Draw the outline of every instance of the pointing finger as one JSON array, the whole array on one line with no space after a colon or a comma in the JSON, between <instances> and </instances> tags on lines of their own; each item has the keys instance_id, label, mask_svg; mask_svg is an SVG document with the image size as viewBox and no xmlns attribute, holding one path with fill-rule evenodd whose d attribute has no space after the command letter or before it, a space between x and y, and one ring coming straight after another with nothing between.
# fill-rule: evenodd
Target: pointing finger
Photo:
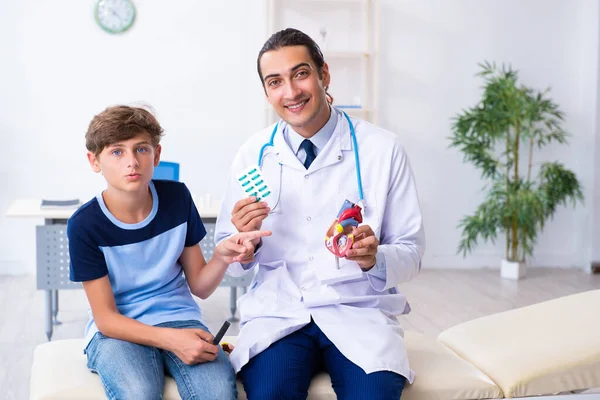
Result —
<instances>
[{"instance_id":1,"label":"pointing finger","mask_svg":"<svg viewBox=\"0 0 600 400\"><path fill-rule=\"evenodd\" d=\"M261 230L259 231L244 232L237 234L241 236L239 236L239 240L243 241L252 240L262 237L270 236L273 232L265 230Z\"/></svg>"}]
</instances>

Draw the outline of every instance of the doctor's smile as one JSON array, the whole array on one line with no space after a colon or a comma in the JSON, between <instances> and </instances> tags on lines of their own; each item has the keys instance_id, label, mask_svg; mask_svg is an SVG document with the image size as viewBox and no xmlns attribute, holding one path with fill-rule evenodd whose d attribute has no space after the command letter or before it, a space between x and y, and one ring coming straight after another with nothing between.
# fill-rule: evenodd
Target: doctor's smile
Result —
<instances>
[{"instance_id":1,"label":"doctor's smile","mask_svg":"<svg viewBox=\"0 0 600 400\"><path fill-rule=\"evenodd\" d=\"M294 113L298 113L302 111L303 110L305 105L307 104L308 100L303 100L305 101L300 102L285 106L284 107Z\"/></svg>"}]
</instances>

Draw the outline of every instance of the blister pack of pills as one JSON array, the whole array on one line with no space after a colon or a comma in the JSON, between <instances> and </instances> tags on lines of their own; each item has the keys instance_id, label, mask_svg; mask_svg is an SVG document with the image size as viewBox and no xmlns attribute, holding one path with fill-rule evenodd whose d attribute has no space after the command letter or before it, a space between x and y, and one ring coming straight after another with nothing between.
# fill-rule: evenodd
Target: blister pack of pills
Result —
<instances>
[{"instance_id":1,"label":"blister pack of pills","mask_svg":"<svg viewBox=\"0 0 600 400\"><path fill-rule=\"evenodd\" d=\"M242 189L247 196L254 196L259 201L267 197L271 194L271 190L265 181L258 166L252 166L240 173L237 180Z\"/></svg>"}]
</instances>

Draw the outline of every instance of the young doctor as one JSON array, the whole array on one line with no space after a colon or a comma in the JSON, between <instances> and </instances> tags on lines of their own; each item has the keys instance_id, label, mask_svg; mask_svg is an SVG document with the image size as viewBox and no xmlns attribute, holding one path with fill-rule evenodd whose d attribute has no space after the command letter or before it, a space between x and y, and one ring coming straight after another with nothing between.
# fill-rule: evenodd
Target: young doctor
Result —
<instances>
[{"instance_id":1,"label":"young doctor","mask_svg":"<svg viewBox=\"0 0 600 400\"><path fill-rule=\"evenodd\" d=\"M362 120L351 118L329 103L332 99L327 92L331 77L320 49L310 37L296 29L286 29L271 36L260 51L257 62L258 72L268 101L281 118L278 124L254 135L239 150L233 163L231 177L217 223L215 239L218 243L236 233L262 229L272 230L272 236L255 240L256 250L253 261L231 264L227 273L237 276L258 268L250 289L239 301L241 331L230 359L250 399L305 399L312 377L322 369L329 373L334 389L339 399L399 399L406 381L412 382L414 374L409 365L401 327L395 317L411 310L404 295L396 289L396 285L418 275L425 246L424 231L415 183L408 159L397 135ZM362 222L354 231L355 243L346 257L338 260L326 247L324 239L346 199L362 207ZM263 178L272 192L260 201L248 196L237 182L241 173L256 164L260 165Z\"/></svg>"}]
</instances>

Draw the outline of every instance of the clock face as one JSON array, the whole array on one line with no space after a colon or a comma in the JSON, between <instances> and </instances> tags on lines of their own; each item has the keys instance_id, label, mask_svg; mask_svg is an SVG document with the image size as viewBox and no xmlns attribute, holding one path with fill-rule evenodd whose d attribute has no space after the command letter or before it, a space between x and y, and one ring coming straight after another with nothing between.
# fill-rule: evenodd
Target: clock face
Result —
<instances>
[{"instance_id":1,"label":"clock face","mask_svg":"<svg viewBox=\"0 0 600 400\"><path fill-rule=\"evenodd\" d=\"M130 28L134 21L135 17L135 8L131 0L98 0L95 9L95 19L102 29L110 33L120 33L125 31Z\"/></svg>"}]
</instances>

